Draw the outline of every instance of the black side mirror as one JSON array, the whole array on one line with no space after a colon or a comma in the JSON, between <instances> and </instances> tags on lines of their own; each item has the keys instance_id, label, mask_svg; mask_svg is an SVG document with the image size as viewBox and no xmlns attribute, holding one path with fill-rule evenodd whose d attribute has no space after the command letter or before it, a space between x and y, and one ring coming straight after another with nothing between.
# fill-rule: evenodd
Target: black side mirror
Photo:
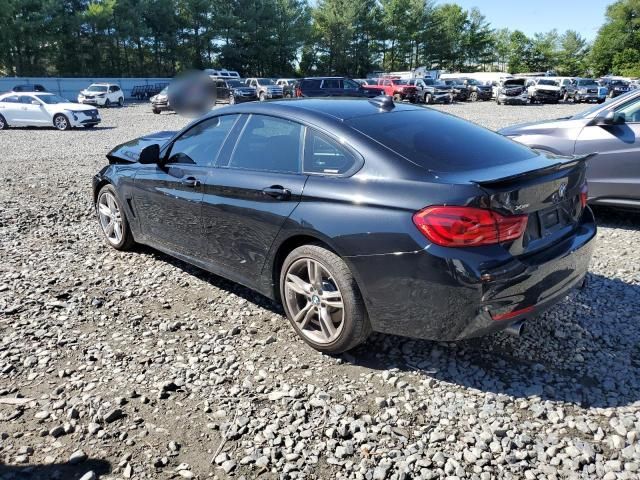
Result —
<instances>
[{"instance_id":1,"label":"black side mirror","mask_svg":"<svg viewBox=\"0 0 640 480\"><path fill-rule=\"evenodd\" d=\"M157 144L151 144L142 149L139 157L138 162L142 164L159 164L160 160L160 146Z\"/></svg>"},{"instance_id":2,"label":"black side mirror","mask_svg":"<svg viewBox=\"0 0 640 480\"><path fill-rule=\"evenodd\" d=\"M624 115L617 115L613 110L609 110L598 116L595 120L597 125L609 125L624 124L625 120Z\"/></svg>"}]
</instances>

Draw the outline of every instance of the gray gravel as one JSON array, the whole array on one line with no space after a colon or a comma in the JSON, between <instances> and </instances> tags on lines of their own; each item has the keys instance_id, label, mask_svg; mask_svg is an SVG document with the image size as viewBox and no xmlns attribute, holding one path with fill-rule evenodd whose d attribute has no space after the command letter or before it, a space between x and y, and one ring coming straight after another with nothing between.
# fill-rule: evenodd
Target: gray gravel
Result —
<instances>
[{"instance_id":1,"label":"gray gravel","mask_svg":"<svg viewBox=\"0 0 640 480\"><path fill-rule=\"evenodd\" d=\"M153 131L180 128L186 120L173 114L153 115L145 104L103 111L104 123L94 131L14 130L0 132L0 458L0 479L191 478L298 478L407 479L411 478L492 479L640 479L640 216L598 210L600 229L587 290L571 293L566 300L530 324L520 339L501 335L451 345L378 335L351 353L334 358L315 353L296 338L278 306L248 290L144 247L133 253L117 253L102 242L91 204L90 177L105 164L104 154L117 143ZM482 103L436 107L494 128L516 122L565 116L584 108L572 105L511 107Z\"/></svg>"}]
</instances>

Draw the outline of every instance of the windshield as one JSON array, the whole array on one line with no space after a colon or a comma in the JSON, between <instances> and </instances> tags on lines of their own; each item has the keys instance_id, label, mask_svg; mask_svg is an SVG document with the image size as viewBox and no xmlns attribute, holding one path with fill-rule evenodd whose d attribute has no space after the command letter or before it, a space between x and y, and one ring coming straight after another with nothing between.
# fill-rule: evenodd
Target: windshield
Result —
<instances>
[{"instance_id":1,"label":"windshield","mask_svg":"<svg viewBox=\"0 0 640 480\"><path fill-rule=\"evenodd\" d=\"M582 79L577 81L577 85L580 86L598 86L596 82L592 79Z\"/></svg>"},{"instance_id":2,"label":"windshield","mask_svg":"<svg viewBox=\"0 0 640 480\"><path fill-rule=\"evenodd\" d=\"M538 84L540 85L557 86L557 82L553 80L541 79L543 80L539 80Z\"/></svg>"},{"instance_id":3,"label":"windshield","mask_svg":"<svg viewBox=\"0 0 640 480\"><path fill-rule=\"evenodd\" d=\"M235 87L233 88L245 86L238 80L227 80L227 83L228 87Z\"/></svg>"},{"instance_id":4,"label":"windshield","mask_svg":"<svg viewBox=\"0 0 640 480\"><path fill-rule=\"evenodd\" d=\"M257 79L258 84L263 85L275 85L275 83L272 79L266 78L261 78Z\"/></svg>"},{"instance_id":5,"label":"windshield","mask_svg":"<svg viewBox=\"0 0 640 480\"><path fill-rule=\"evenodd\" d=\"M398 85L408 85L408 80L393 80L394 83Z\"/></svg>"},{"instance_id":6,"label":"windshield","mask_svg":"<svg viewBox=\"0 0 640 480\"><path fill-rule=\"evenodd\" d=\"M613 86L626 86L628 85L627 82L622 81L618 80L616 81L612 81L611 84Z\"/></svg>"},{"instance_id":7,"label":"windshield","mask_svg":"<svg viewBox=\"0 0 640 480\"><path fill-rule=\"evenodd\" d=\"M533 158L536 154L527 147L507 139L498 134L451 115L440 114L430 109L421 109L378 115L371 115L356 117L347 121L351 126L411 161L425 168L442 172L451 172L467 169L471 170L496 166Z\"/></svg>"},{"instance_id":8,"label":"windshield","mask_svg":"<svg viewBox=\"0 0 640 480\"><path fill-rule=\"evenodd\" d=\"M164 88L160 91L158 95L166 96L168 93L168 87L166 87Z\"/></svg>"},{"instance_id":9,"label":"windshield","mask_svg":"<svg viewBox=\"0 0 640 480\"><path fill-rule=\"evenodd\" d=\"M38 99L47 104L49 104L68 103L68 100L63 98L56 95L35 95Z\"/></svg>"},{"instance_id":10,"label":"windshield","mask_svg":"<svg viewBox=\"0 0 640 480\"><path fill-rule=\"evenodd\" d=\"M106 92L107 90L107 86L101 85L92 85L86 89L88 90L86 91L95 92Z\"/></svg>"},{"instance_id":11,"label":"windshield","mask_svg":"<svg viewBox=\"0 0 640 480\"><path fill-rule=\"evenodd\" d=\"M482 85L481 82L478 81L474 79L467 79L467 83L470 85Z\"/></svg>"}]
</instances>

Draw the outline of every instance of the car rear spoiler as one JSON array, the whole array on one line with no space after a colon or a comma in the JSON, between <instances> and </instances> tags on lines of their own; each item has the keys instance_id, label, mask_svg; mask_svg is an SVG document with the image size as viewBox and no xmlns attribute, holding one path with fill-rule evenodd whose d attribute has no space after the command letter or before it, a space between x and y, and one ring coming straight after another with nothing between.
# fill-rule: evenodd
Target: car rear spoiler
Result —
<instances>
[{"instance_id":1,"label":"car rear spoiler","mask_svg":"<svg viewBox=\"0 0 640 480\"><path fill-rule=\"evenodd\" d=\"M543 157L547 160L553 161L553 163L547 163L536 168L524 168L518 169L512 173L502 176L496 176L494 177L490 174L495 170L502 170L507 166L502 166L497 168L487 169L487 175L483 178L479 178L470 182L486 188L499 188L516 180L526 177L532 178L547 175L562 170L568 170L585 163L598 153L573 156L558 156L545 153ZM531 162L537 159L532 159L531 161L519 162L516 165L524 164L524 166L531 166Z\"/></svg>"}]
</instances>

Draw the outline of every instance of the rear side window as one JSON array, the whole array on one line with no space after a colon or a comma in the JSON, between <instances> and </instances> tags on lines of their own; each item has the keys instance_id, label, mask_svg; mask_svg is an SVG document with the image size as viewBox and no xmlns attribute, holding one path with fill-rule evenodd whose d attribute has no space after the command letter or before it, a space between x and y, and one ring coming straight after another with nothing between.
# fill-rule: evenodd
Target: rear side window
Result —
<instances>
[{"instance_id":1,"label":"rear side window","mask_svg":"<svg viewBox=\"0 0 640 480\"><path fill-rule=\"evenodd\" d=\"M422 167L441 172L453 172L459 170L475 169L501 165L533 158L537 155L530 149L491 131L450 115L443 114L425 108L417 110L376 114L352 119L348 121L351 126Z\"/></svg>"},{"instance_id":2,"label":"rear side window","mask_svg":"<svg viewBox=\"0 0 640 480\"><path fill-rule=\"evenodd\" d=\"M167 163L174 163L195 165L202 166L208 166L213 164L223 143L238 117L238 115L223 115L206 120L194 126L181 135L172 145Z\"/></svg>"},{"instance_id":3,"label":"rear side window","mask_svg":"<svg viewBox=\"0 0 640 480\"><path fill-rule=\"evenodd\" d=\"M322 88L327 89L337 89L341 88L340 81L339 79L325 79L322 84Z\"/></svg>"},{"instance_id":4,"label":"rear side window","mask_svg":"<svg viewBox=\"0 0 640 480\"><path fill-rule=\"evenodd\" d=\"M305 141L304 168L304 173L329 174L341 174L346 172L352 168L356 162L356 158L345 148L341 146L326 136L308 128Z\"/></svg>"},{"instance_id":5,"label":"rear side window","mask_svg":"<svg viewBox=\"0 0 640 480\"><path fill-rule=\"evenodd\" d=\"M304 89L320 89L321 84L321 80L317 79L312 79L314 80L305 80L301 82L300 87Z\"/></svg>"},{"instance_id":6,"label":"rear side window","mask_svg":"<svg viewBox=\"0 0 640 480\"><path fill-rule=\"evenodd\" d=\"M301 147L302 125L293 121L262 115L251 115L244 128L238 140L228 165L228 167L258 171L268 171L288 173L299 173L301 168Z\"/></svg>"}]
</instances>

